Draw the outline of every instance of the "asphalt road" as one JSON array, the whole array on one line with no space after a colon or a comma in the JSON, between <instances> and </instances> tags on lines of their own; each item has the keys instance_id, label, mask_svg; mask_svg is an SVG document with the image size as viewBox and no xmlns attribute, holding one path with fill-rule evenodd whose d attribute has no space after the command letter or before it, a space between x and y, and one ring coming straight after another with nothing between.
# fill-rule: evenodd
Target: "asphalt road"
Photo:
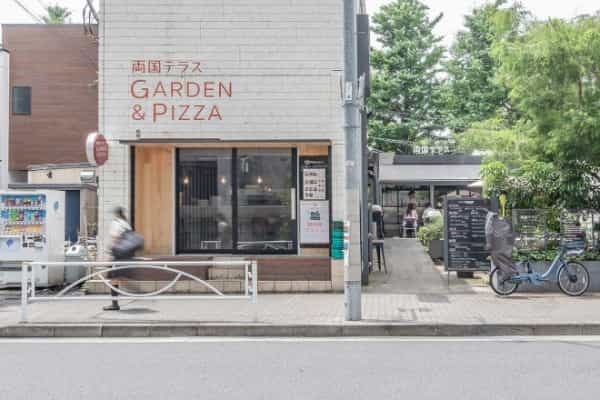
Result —
<instances>
[{"instance_id":1,"label":"asphalt road","mask_svg":"<svg viewBox=\"0 0 600 400\"><path fill-rule=\"evenodd\" d=\"M560 343L551 337L531 342L524 339L501 339L445 340L435 339L395 340L391 339L321 340L200 340L188 339L152 340L22 340L0 341L0 399L20 400L55 399L59 400L82 399L172 400L177 399L328 399L458 399L462 400L501 399L596 399L600 390L600 339L562 338Z\"/></svg>"}]
</instances>

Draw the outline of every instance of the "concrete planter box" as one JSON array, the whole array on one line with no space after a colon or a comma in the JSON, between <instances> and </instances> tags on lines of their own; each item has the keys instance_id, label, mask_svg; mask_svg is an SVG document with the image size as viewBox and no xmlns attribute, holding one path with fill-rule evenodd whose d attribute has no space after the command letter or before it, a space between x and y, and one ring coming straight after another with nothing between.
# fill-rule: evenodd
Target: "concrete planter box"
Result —
<instances>
[{"instance_id":1,"label":"concrete planter box","mask_svg":"<svg viewBox=\"0 0 600 400\"><path fill-rule=\"evenodd\" d=\"M431 258L435 260L436 259L443 259L444 257L444 241L442 240L432 240L429 244L429 248L428 252Z\"/></svg>"},{"instance_id":2,"label":"concrete planter box","mask_svg":"<svg viewBox=\"0 0 600 400\"><path fill-rule=\"evenodd\" d=\"M591 282L587 293L594 292L600 292L600 261L586 261L581 263L587 267L590 274L590 278ZM560 292L560 290L555 280L538 287L530 284L524 284L519 287L518 292ZM531 265L534 271L542 273L548 268L550 262L532 262Z\"/></svg>"}]
</instances>

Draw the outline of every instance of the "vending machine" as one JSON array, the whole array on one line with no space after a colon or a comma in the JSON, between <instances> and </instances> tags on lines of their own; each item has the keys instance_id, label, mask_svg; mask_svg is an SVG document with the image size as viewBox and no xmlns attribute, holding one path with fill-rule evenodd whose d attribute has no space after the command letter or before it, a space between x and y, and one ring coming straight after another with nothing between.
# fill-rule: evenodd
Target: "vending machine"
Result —
<instances>
[{"instance_id":1,"label":"vending machine","mask_svg":"<svg viewBox=\"0 0 600 400\"><path fill-rule=\"evenodd\" d=\"M0 193L0 287L20 286L21 282L21 266L23 262L44 261L64 261L65 211L65 193L58 191L9 191ZM48 266L36 266L34 273L37 287L45 287L59 285L64 282L64 267Z\"/></svg>"}]
</instances>

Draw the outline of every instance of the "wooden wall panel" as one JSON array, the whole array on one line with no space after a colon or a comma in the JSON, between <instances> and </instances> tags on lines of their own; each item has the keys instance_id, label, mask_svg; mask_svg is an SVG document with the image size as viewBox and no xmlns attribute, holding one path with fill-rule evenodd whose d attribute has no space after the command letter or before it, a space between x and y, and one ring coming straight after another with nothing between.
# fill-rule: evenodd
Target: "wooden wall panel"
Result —
<instances>
[{"instance_id":1,"label":"wooden wall panel","mask_svg":"<svg viewBox=\"0 0 600 400\"><path fill-rule=\"evenodd\" d=\"M248 257L248 259L257 259L258 263L258 273L259 281L327 281L331 280L331 260L327 257L302 257L298 256L282 257L266 257L256 256L253 258Z\"/></svg>"},{"instance_id":2,"label":"wooden wall panel","mask_svg":"<svg viewBox=\"0 0 600 400\"><path fill-rule=\"evenodd\" d=\"M173 250L174 191L173 172L173 149L169 147L135 147L135 193L134 197L135 223L135 229L145 238L145 255L165 255L172 254Z\"/></svg>"},{"instance_id":3,"label":"wooden wall panel","mask_svg":"<svg viewBox=\"0 0 600 400\"><path fill-rule=\"evenodd\" d=\"M14 115L10 114L10 149L9 162L11 170L25 170L31 164L66 163L75 163L86 162L85 145L87 134L98 130L98 94L97 81L98 59L98 43L84 34L82 25L73 24L59 25L15 25L7 24L2 27L3 38L0 42L10 53L10 68L11 104L12 102L12 86L32 86L31 101L31 115Z\"/></svg>"},{"instance_id":4,"label":"wooden wall panel","mask_svg":"<svg viewBox=\"0 0 600 400\"><path fill-rule=\"evenodd\" d=\"M298 146L298 150L299 156L327 156L329 152L329 146L326 144L302 144Z\"/></svg>"}]
</instances>

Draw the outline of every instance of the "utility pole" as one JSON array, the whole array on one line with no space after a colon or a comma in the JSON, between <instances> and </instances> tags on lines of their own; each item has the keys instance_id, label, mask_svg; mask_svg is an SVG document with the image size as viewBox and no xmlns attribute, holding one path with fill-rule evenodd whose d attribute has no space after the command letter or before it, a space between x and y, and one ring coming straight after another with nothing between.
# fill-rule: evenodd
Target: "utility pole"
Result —
<instances>
[{"instance_id":1,"label":"utility pole","mask_svg":"<svg viewBox=\"0 0 600 400\"><path fill-rule=\"evenodd\" d=\"M369 276L371 241L372 225L371 210L369 206L370 202L368 189L369 185L370 159L368 145L368 116L366 103L370 93L370 41L369 16L366 12L364 1L361 0L357 17L357 76L362 87L359 93L361 137L362 166L361 175L362 180L361 201L361 206L362 280L362 285L368 285L369 281Z\"/></svg>"},{"instance_id":2,"label":"utility pole","mask_svg":"<svg viewBox=\"0 0 600 400\"><path fill-rule=\"evenodd\" d=\"M349 258L345 261L344 274L345 318L348 322L361 320L361 280L362 276L361 235L360 217L361 213L361 190L362 160L361 137L359 118L357 67L357 0L344 0L344 113L344 120L346 156L346 220L349 224Z\"/></svg>"}]
</instances>

